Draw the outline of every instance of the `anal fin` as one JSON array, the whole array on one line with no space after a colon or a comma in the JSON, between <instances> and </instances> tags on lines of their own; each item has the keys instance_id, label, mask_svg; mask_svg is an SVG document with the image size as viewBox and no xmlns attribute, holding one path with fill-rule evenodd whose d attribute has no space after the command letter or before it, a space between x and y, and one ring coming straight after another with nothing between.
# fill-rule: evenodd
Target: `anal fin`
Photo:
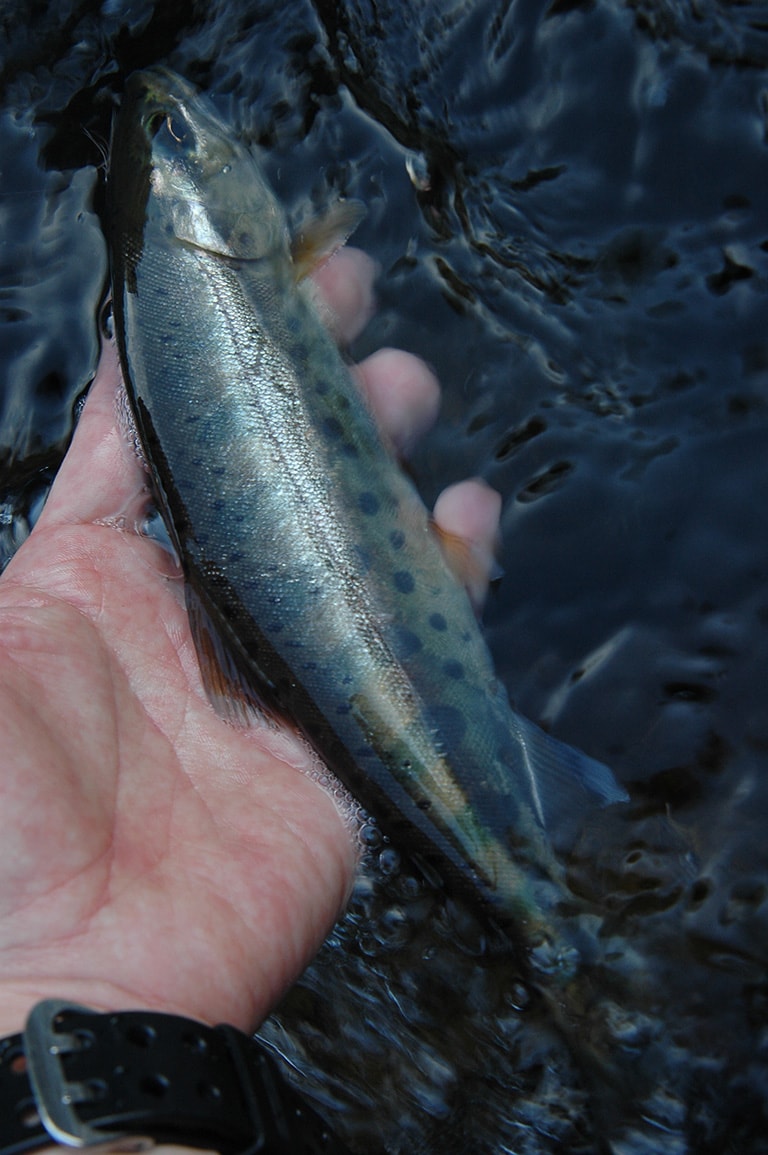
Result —
<instances>
[{"instance_id":1,"label":"anal fin","mask_svg":"<svg viewBox=\"0 0 768 1155\"><path fill-rule=\"evenodd\" d=\"M522 716L514 712L510 727L517 740L517 762L521 757L523 771L528 783L534 811L539 821L549 835L562 831L583 820L586 812L592 809L628 801L629 796L607 766L575 748L556 739Z\"/></svg>"}]
</instances>

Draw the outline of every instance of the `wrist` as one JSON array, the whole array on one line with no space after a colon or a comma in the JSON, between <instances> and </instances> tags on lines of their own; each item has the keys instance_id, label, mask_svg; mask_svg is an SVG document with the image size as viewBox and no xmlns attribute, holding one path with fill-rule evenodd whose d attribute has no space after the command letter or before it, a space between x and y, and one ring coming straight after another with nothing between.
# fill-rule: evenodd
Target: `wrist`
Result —
<instances>
[{"instance_id":1,"label":"wrist","mask_svg":"<svg viewBox=\"0 0 768 1155\"><path fill-rule=\"evenodd\" d=\"M333 1155L350 1155L346 1147L333 1137L324 1121L282 1080L276 1065L258 1042L228 1025L211 1027L180 1016L146 1010L103 1012L51 998L35 1005L22 1032L0 1042L0 1155L20 1155L48 1149L50 1138L72 1147L107 1146L115 1150L141 1152L154 1145L217 1150L226 1155L248 1155L257 1150L269 1155L295 1150Z\"/></svg>"},{"instance_id":2,"label":"wrist","mask_svg":"<svg viewBox=\"0 0 768 1155\"><path fill-rule=\"evenodd\" d=\"M181 1008L167 1005L140 997L111 983L67 978L53 978L49 981L29 983L6 981L0 983L0 1038L23 1031L30 1011L41 1000L52 998L67 1000L75 1004L84 1005L101 1012L124 1010L152 1010L200 1018Z\"/></svg>"}]
</instances>

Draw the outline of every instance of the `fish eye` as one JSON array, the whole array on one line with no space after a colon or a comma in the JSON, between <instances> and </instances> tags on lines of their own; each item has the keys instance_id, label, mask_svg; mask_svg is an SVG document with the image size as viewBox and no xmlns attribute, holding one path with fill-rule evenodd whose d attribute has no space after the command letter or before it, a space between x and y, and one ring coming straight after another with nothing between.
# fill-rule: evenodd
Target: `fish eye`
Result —
<instances>
[{"instance_id":1,"label":"fish eye","mask_svg":"<svg viewBox=\"0 0 768 1155\"><path fill-rule=\"evenodd\" d=\"M168 132L178 144L190 144L192 141L192 135L186 122L182 119L169 114L166 118L166 127Z\"/></svg>"},{"instance_id":2,"label":"fish eye","mask_svg":"<svg viewBox=\"0 0 768 1155\"><path fill-rule=\"evenodd\" d=\"M179 116L172 113L156 112L147 120L147 127L151 135L155 137L161 132L166 132L175 145L190 148L194 145L194 137L186 121Z\"/></svg>"}]
</instances>

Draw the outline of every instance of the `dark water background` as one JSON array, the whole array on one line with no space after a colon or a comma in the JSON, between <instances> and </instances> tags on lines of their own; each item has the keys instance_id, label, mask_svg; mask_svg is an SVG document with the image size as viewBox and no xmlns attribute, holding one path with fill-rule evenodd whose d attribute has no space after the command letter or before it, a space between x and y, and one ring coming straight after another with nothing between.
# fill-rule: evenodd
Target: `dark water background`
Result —
<instances>
[{"instance_id":1,"label":"dark water background","mask_svg":"<svg viewBox=\"0 0 768 1155\"><path fill-rule=\"evenodd\" d=\"M573 890L600 898L630 998L617 1001L611 1024L616 1087L587 1070L522 977L484 951L483 929L399 864L394 848L374 846L349 915L263 1032L360 1152L544 1152L768 1153L768 589L768 6L759 3L479 0L152 3L0 0L0 543L5 560L29 531L70 435L73 411L95 368L107 263L99 213L111 114L128 71L166 62L209 91L240 133L264 148L271 177L292 214L342 193L365 201L369 214L354 239L380 262L379 311L354 353L396 343L430 360L446 388L441 421L413 459L427 501L451 480L479 473L504 494L502 579L485 616L499 672L520 710L611 765L633 796L618 818L587 823L568 863Z\"/></svg>"}]
</instances>

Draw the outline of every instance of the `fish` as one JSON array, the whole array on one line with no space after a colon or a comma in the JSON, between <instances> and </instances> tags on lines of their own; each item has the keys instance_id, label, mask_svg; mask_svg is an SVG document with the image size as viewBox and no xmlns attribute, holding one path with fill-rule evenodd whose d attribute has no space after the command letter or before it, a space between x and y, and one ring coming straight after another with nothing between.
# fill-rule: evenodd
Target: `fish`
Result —
<instances>
[{"instance_id":1,"label":"fish","mask_svg":"<svg viewBox=\"0 0 768 1155\"><path fill-rule=\"evenodd\" d=\"M395 844L453 891L532 944L549 935L547 910L563 898L550 832L564 813L622 802L627 796L608 767L547 734L511 707L463 584L449 565L417 489L390 454L341 354L321 322L292 249L286 216L256 153L237 137L209 99L171 71L155 67L129 77L114 128L108 182L108 214L115 330L125 386L157 503L183 570L186 604L205 689L218 714L241 726L258 711L289 719Z\"/></svg>"}]
</instances>

